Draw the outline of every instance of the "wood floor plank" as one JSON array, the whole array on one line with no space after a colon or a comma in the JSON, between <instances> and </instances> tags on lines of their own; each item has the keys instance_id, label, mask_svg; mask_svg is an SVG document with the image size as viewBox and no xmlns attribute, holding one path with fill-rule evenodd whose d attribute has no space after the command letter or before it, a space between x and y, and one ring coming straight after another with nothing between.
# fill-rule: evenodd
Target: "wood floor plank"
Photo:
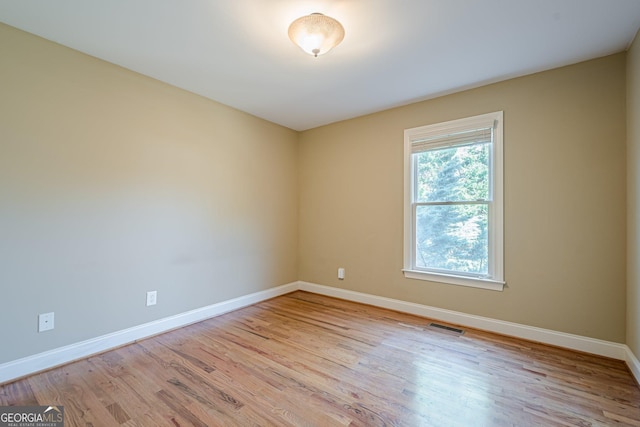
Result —
<instances>
[{"instance_id":1,"label":"wood floor plank","mask_svg":"<svg viewBox=\"0 0 640 427\"><path fill-rule=\"evenodd\" d=\"M429 327L429 319L299 291L20 380L0 387L0 405L64 405L69 426L351 426L640 426L640 389L623 362L470 329L461 335Z\"/></svg>"},{"instance_id":2,"label":"wood floor plank","mask_svg":"<svg viewBox=\"0 0 640 427\"><path fill-rule=\"evenodd\" d=\"M0 388L0 406L38 406L38 401L28 381L22 381L17 381L6 385Z\"/></svg>"}]
</instances>

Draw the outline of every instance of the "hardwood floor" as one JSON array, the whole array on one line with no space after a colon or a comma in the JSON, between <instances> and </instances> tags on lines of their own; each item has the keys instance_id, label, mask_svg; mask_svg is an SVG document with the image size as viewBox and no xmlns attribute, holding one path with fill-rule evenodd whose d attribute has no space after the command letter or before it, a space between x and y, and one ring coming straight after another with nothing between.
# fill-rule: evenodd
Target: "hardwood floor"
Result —
<instances>
[{"instance_id":1,"label":"hardwood floor","mask_svg":"<svg viewBox=\"0 0 640 427\"><path fill-rule=\"evenodd\" d=\"M640 426L640 390L623 362L472 330L460 335L430 327L427 319L298 291L246 308L0 387L0 405L65 405L66 426L247 426L259 425L306 426Z\"/></svg>"}]
</instances>

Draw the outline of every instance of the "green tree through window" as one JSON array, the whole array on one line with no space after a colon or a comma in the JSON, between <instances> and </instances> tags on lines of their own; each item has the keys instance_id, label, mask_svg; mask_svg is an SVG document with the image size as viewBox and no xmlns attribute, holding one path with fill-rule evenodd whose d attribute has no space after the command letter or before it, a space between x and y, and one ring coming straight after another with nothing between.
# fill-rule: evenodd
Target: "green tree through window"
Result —
<instances>
[{"instance_id":1,"label":"green tree through window","mask_svg":"<svg viewBox=\"0 0 640 427\"><path fill-rule=\"evenodd\" d=\"M489 177L489 143L478 144L426 151L414 154L417 176L416 201L423 204L416 205L416 263L418 267L487 275L488 261L488 221Z\"/></svg>"}]
</instances>

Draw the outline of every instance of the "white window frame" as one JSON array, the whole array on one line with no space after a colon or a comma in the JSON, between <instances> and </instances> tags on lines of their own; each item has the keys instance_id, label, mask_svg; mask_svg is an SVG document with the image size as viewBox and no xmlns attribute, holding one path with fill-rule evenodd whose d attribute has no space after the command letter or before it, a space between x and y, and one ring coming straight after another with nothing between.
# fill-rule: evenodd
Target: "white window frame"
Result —
<instances>
[{"instance_id":1,"label":"white window frame","mask_svg":"<svg viewBox=\"0 0 640 427\"><path fill-rule=\"evenodd\" d=\"M404 265L403 271L406 278L451 284L500 291L504 288L504 257L503 192L503 111L490 113L436 124L407 129L404 132L404 169L405 173L404 186ZM493 139L490 152L491 171L490 182L490 192L488 226L488 241L489 273L483 276L472 276L426 271L415 266L415 212L414 189L415 181L414 163L412 159L412 145L414 141L421 141L438 136L442 137L460 132L479 129L488 125L493 127Z\"/></svg>"}]
</instances>

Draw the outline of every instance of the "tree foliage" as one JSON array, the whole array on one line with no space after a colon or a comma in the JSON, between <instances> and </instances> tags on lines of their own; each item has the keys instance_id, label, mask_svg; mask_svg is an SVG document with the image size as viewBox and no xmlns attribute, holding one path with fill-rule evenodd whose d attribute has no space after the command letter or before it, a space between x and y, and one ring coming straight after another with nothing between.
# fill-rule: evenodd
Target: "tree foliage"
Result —
<instances>
[{"instance_id":1,"label":"tree foliage","mask_svg":"<svg viewBox=\"0 0 640 427\"><path fill-rule=\"evenodd\" d=\"M490 195L489 164L489 143L485 143L431 150L415 154L417 158L417 177L416 202L425 204L419 204L416 209L416 262L418 267L468 273L486 274L488 267L488 206L486 202Z\"/></svg>"}]
</instances>

